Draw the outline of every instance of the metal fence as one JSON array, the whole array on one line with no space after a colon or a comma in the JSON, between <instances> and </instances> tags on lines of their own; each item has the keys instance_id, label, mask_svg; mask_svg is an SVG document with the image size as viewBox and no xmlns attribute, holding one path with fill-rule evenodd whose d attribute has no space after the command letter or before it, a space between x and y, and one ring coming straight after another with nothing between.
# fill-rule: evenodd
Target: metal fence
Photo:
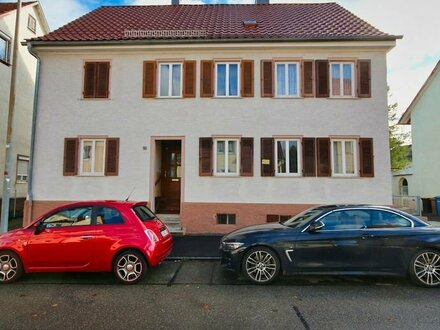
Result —
<instances>
[{"instance_id":1,"label":"metal fence","mask_svg":"<svg viewBox=\"0 0 440 330\"><path fill-rule=\"evenodd\" d=\"M394 194L393 199L393 206L398 209L416 216L420 216L422 212L422 204L420 196L395 196Z\"/></svg>"}]
</instances>

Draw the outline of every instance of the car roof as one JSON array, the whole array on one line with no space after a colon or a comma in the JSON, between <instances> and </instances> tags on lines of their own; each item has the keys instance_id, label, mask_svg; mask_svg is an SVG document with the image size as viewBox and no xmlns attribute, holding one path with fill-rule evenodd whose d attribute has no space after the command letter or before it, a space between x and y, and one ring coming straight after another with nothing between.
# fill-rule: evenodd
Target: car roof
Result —
<instances>
[{"instance_id":1,"label":"car roof","mask_svg":"<svg viewBox=\"0 0 440 330\"><path fill-rule=\"evenodd\" d=\"M61 205L56 209L68 207L83 206L87 205L88 206L100 205L115 206L123 206L132 207L138 205L145 205L148 203L145 201L136 201L116 200L91 200L87 201L82 201L71 203L67 203L63 205Z\"/></svg>"},{"instance_id":2,"label":"car roof","mask_svg":"<svg viewBox=\"0 0 440 330\"><path fill-rule=\"evenodd\" d=\"M320 205L315 208L317 209L327 211L337 210L348 209L362 208L365 209L377 209L388 210L392 211L401 212L400 210L392 208L392 207L380 205L364 204L333 204L329 205Z\"/></svg>"}]
</instances>

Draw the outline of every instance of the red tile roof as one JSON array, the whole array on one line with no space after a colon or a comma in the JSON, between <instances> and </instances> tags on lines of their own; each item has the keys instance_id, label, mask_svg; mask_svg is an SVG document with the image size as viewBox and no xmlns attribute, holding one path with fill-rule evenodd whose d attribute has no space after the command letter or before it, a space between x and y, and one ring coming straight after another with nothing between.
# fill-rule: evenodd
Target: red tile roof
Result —
<instances>
[{"instance_id":1,"label":"red tile roof","mask_svg":"<svg viewBox=\"0 0 440 330\"><path fill-rule=\"evenodd\" d=\"M274 4L252 5L175 5L153 6L103 6L44 36L31 40L52 42L67 41L105 41L138 40L176 40L180 39L217 40L320 40L394 40L399 37L383 33L336 3L317 3L313 4ZM258 27L244 27L243 21L256 20Z\"/></svg>"},{"instance_id":2,"label":"red tile roof","mask_svg":"<svg viewBox=\"0 0 440 330\"><path fill-rule=\"evenodd\" d=\"M0 3L0 15L2 15L11 11L16 10L17 6L17 2L9 2L5 3ZM22 7L32 4L36 3L36 1L33 1L29 2L22 2Z\"/></svg>"}]
</instances>

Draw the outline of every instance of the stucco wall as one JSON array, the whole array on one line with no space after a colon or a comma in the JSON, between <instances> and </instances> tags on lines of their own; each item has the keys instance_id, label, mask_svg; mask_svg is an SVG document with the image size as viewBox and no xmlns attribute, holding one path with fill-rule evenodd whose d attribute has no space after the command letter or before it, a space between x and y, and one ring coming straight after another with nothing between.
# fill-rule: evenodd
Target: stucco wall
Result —
<instances>
[{"instance_id":1,"label":"stucco wall","mask_svg":"<svg viewBox=\"0 0 440 330\"><path fill-rule=\"evenodd\" d=\"M151 51L148 47L138 50L114 49L100 52L78 50L68 53L61 49L55 53L41 52L42 70L36 143L34 200L124 199L135 186L131 199L150 200L151 136L185 136L183 201L213 203L289 203L306 204L329 203L368 203L391 204L391 179L388 142L386 85L386 58L384 49L358 49L296 48L272 50L272 44L263 51L245 47L235 51L221 44L217 50L188 49ZM315 137L343 135L369 137L374 138L375 178L285 178L260 176L260 138L273 135L293 135ZM269 99L260 97L260 60L274 57L333 58L353 58L372 59L372 98L362 99ZM67 177L62 175L64 138L90 134L120 137L119 177ZM234 135L254 138L254 177L199 177L199 136ZM193 99L142 99L142 64L144 60L167 59L197 59L197 97ZM200 98L200 59L255 59L255 97L238 99ZM84 60L111 60L110 100L81 100Z\"/></svg>"}]
</instances>

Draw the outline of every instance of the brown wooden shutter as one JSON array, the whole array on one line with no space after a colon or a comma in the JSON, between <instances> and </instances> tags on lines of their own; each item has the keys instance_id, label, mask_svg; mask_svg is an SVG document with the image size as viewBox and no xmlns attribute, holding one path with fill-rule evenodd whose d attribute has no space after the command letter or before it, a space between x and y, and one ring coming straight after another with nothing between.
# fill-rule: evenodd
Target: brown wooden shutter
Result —
<instances>
[{"instance_id":1,"label":"brown wooden shutter","mask_svg":"<svg viewBox=\"0 0 440 330\"><path fill-rule=\"evenodd\" d=\"M373 143L373 139L371 138L360 138L359 140L360 158L360 176L363 177L374 177L374 164Z\"/></svg>"},{"instance_id":2,"label":"brown wooden shutter","mask_svg":"<svg viewBox=\"0 0 440 330\"><path fill-rule=\"evenodd\" d=\"M143 98L152 98L156 97L156 62L154 61L144 61L143 68Z\"/></svg>"},{"instance_id":3,"label":"brown wooden shutter","mask_svg":"<svg viewBox=\"0 0 440 330\"><path fill-rule=\"evenodd\" d=\"M214 62L210 60L202 60L201 63L201 92L200 96L203 97L212 97L214 94Z\"/></svg>"},{"instance_id":4,"label":"brown wooden shutter","mask_svg":"<svg viewBox=\"0 0 440 330\"><path fill-rule=\"evenodd\" d=\"M371 61L369 60L359 60L358 63L358 81L357 79L358 85L358 97L363 98L367 98L371 97Z\"/></svg>"},{"instance_id":5,"label":"brown wooden shutter","mask_svg":"<svg viewBox=\"0 0 440 330\"><path fill-rule=\"evenodd\" d=\"M196 95L196 61L184 61L183 70L184 68L183 90L183 97L188 98L194 98Z\"/></svg>"},{"instance_id":6,"label":"brown wooden shutter","mask_svg":"<svg viewBox=\"0 0 440 330\"><path fill-rule=\"evenodd\" d=\"M204 138L199 138L199 175L202 176L212 176L213 172L213 164L212 160L213 146L213 139L209 137L202 137Z\"/></svg>"},{"instance_id":7,"label":"brown wooden shutter","mask_svg":"<svg viewBox=\"0 0 440 330\"><path fill-rule=\"evenodd\" d=\"M96 66L96 83L95 90L96 92L95 97L98 98L108 98L109 96L109 79L110 63L108 62L98 62Z\"/></svg>"},{"instance_id":8,"label":"brown wooden shutter","mask_svg":"<svg viewBox=\"0 0 440 330\"><path fill-rule=\"evenodd\" d=\"M274 176L275 169L274 158L274 139L272 138L261 138L261 176Z\"/></svg>"},{"instance_id":9,"label":"brown wooden shutter","mask_svg":"<svg viewBox=\"0 0 440 330\"><path fill-rule=\"evenodd\" d=\"M84 72L83 97L86 98L91 98L95 97L95 71L96 63L92 62L86 62L84 66Z\"/></svg>"},{"instance_id":10,"label":"brown wooden shutter","mask_svg":"<svg viewBox=\"0 0 440 330\"><path fill-rule=\"evenodd\" d=\"M331 176L331 168L330 139L328 138L317 138L316 142L317 146L317 176L320 177L326 177Z\"/></svg>"},{"instance_id":11,"label":"brown wooden shutter","mask_svg":"<svg viewBox=\"0 0 440 330\"><path fill-rule=\"evenodd\" d=\"M119 160L119 138L108 138L106 141L106 150L105 171L105 175L108 176L117 176L118 174Z\"/></svg>"},{"instance_id":12,"label":"brown wooden shutter","mask_svg":"<svg viewBox=\"0 0 440 330\"><path fill-rule=\"evenodd\" d=\"M241 166L240 171L240 175L243 176L253 176L253 139L254 138L251 137L247 138L241 138L241 146L240 150L241 154L240 164Z\"/></svg>"},{"instance_id":13,"label":"brown wooden shutter","mask_svg":"<svg viewBox=\"0 0 440 330\"><path fill-rule=\"evenodd\" d=\"M241 63L241 71L242 69L241 76L241 90L242 88L241 95L243 97L253 97L254 95L254 61L252 60L243 60Z\"/></svg>"},{"instance_id":14,"label":"brown wooden shutter","mask_svg":"<svg viewBox=\"0 0 440 330\"><path fill-rule=\"evenodd\" d=\"M64 143L64 154L63 171L63 175L66 176L73 176L77 175L78 169L78 148L79 140L76 138L65 138Z\"/></svg>"},{"instance_id":15,"label":"brown wooden shutter","mask_svg":"<svg viewBox=\"0 0 440 330\"><path fill-rule=\"evenodd\" d=\"M304 62L303 60L302 81L303 84L302 89L302 96L305 97L313 97L314 95L314 61L312 60L305 60Z\"/></svg>"},{"instance_id":16,"label":"brown wooden shutter","mask_svg":"<svg viewBox=\"0 0 440 330\"><path fill-rule=\"evenodd\" d=\"M329 97L329 64L328 60L316 60L315 62L316 78L316 97Z\"/></svg>"},{"instance_id":17,"label":"brown wooden shutter","mask_svg":"<svg viewBox=\"0 0 440 330\"><path fill-rule=\"evenodd\" d=\"M302 142L303 166L303 175L306 177L315 177L316 175L316 155L315 138L303 138Z\"/></svg>"},{"instance_id":18,"label":"brown wooden shutter","mask_svg":"<svg viewBox=\"0 0 440 330\"><path fill-rule=\"evenodd\" d=\"M274 85L273 80L274 82L273 71L273 62L270 60L262 60L261 63L261 97L272 97L274 94Z\"/></svg>"}]
</instances>

